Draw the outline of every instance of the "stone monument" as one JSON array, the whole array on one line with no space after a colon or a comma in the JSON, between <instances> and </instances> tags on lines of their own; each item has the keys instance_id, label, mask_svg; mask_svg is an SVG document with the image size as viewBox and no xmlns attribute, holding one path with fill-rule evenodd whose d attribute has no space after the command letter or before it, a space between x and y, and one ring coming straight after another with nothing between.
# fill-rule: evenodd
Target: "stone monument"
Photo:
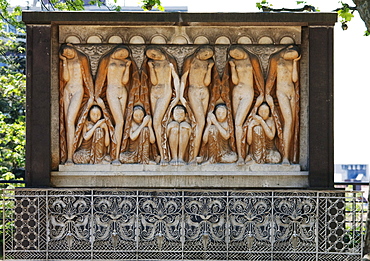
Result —
<instances>
[{"instance_id":1,"label":"stone monument","mask_svg":"<svg viewBox=\"0 0 370 261\"><path fill-rule=\"evenodd\" d=\"M222 14L159 13L155 14L124 13L83 13L75 14L53 13L53 18L46 13L25 13L24 18L28 26L28 75L29 93L28 106L28 150L33 152L27 156L27 177L29 186L76 187L137 187L170 188L174 187L201 188L243 188L247 187L296 188L332 187L332 139L332 51L330 46L334 19L332 14L297 14L291 13L269 14ZM38 164L40 158L50 158L50 163ZM43 96L32 94L42 87ZM42 34L42 47L37 37ZM316 37L324 40L315 42Z\"/></svg>"},{"instance_id":2,"label":"stone monument","mask_svg":"<svg viewBox=\"0 0 370 261\"><path fill-rule=\"evenodd\" d=\"M346 249L356 250L347 242L346 223L343 213L346 201L343 192L333 191L333 27L336 20L336 13L211 13L25 12L23 18L27 26L27 130L26 189L16 191L14 198L15 227L5 232L6 257L17 260L330 260L348 257Z\"/></svg>"}]
</instances>

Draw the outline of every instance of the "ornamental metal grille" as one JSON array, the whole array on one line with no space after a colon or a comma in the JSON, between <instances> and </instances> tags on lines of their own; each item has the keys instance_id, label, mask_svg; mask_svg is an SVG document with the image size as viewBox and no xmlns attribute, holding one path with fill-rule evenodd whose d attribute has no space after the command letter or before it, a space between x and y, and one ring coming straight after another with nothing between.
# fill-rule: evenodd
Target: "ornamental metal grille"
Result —
<instances>
[{"instance_id":1,"label":"ornamental metal grille","mask_svg":"<svg viewBox=\"0 0 370 261\"><path fill-rule=\"evenodd\" d=\"M77 189L21 189L3 191L3 251L4 260L254 260L306 260L360 260L365 226L361 192L303 191L283 191L169 190Z\"/></svg>"}]
</instances>

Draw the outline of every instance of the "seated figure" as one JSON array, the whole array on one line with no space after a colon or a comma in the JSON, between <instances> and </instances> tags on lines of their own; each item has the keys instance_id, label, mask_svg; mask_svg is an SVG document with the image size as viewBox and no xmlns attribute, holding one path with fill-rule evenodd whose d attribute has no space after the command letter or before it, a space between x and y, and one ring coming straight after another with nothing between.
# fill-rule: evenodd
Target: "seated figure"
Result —
<instances>
[{"instance_id":1,"label":"seated figure","mask_svg":"<svg viewBox=\"0 0 370 261\"><path fill-rule=\"evenodd\" d=\"M233 163L237 161L237 153L231 149L229 142L231 135L230 128L228 124L227 117L228 111L225 104L218 104L215 108L214 113L210 112L208 113L207 122L203 137L203 143L208 145L207 152L207 156L208 160L202 164L223 163Z\"/></svg>"},{"instance_id":2,"label":"seated figure","mask_svg":"<svg viewBox=\"0 0 370 261\"><path fill-rule=\"evenodd\" d=\"M110 139L107 125L104 118L102 120L102 112L100 106L95 105L90 108L88 118L83 127L82 136L79 147L73 155L73 159L74 163L79 164L98 164L102 163L109 164L110 162L110 158L108 154L107 154L110 143Z\"/></svg>"},{"instance_id":3,"label":"seated figure","mask_svg":"<svg viewBox=\"0 0 370 261\"><path fill-rule=\"evenodd\" d=\"M253 115L253 119L248 123L247 141L250 146L248 160L249 158L249 162L254 161L259 164L268 163L273 163L275 164L281 162L281 155L277 150L275 146L274 142L276 131L275 123L273 119L270 115L270 110L269 106L264 102L258 109L258 115Z\"/></svg>"},{"instance_id":4,"label":"seated figure","mask_svg":"<svg viewBox=\"0 0 370 261\"><path fill-rule=\"evenodd\" d=\"M187 148L189 143L191 132L191 126L186 120L186 110L184 106L180 105L176 105L173 109L173 120L167 126L167 134L169 142L170 152L171 156L170 165L180 166L185 164L185 156Z\"/></svg>"},{"instance_id":5,"label":"seated figure","mask_svg":"<svg viewBox=\"0 0 370 261\"><path fill-rule=\"evenodd\" d=\"M121 163L126 163L133 164L131 163L152 164L157 164L153 161L150 161L150 145L155 143L155 135L152 126L152 119L150 115L145 115L144 108L140 105L136 105L133 109L133 115L131 123L125 123L130 125L128 145L127 150L121 153L119 158Z\"/></svg>"}]
</instances>

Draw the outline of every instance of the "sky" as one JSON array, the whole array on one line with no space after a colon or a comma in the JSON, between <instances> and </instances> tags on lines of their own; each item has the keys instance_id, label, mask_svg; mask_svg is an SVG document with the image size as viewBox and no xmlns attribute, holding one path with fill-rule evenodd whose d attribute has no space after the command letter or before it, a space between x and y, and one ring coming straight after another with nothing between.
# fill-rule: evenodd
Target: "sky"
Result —
<instances>
[{"instance_id":1,"label":"sky","mask_svg":"<svg viewBox=\"0 0 370 261\"><path fill-rule=\"evenodd\" d=\"M369 66L370 58L370 37L363 36L366 27L356 11L355 16L352 21L348 23L349 29L344 32L341 28L341 24L338 22L335 27L334 33L335 37L334 46L334 116L335 154L334 156L336 164L370 164L370 115L369 117L370 82L368 78L370 74ZM256 12L260 11L255 7L256 0L162 0L162 6L187 6L189 12ZM329 12L341 6L338 0L306 0L309 4L314 6L322 12ZM296 1L292 0L270 0L269 3L273 4L273 8L280 8L284 7L297 8ZM117 4L129 6L139 6L139 0L117 0ZM28 1L22 0L10 0L12 4L17 4L24 5Z\"/></svg>"}]
</instances>

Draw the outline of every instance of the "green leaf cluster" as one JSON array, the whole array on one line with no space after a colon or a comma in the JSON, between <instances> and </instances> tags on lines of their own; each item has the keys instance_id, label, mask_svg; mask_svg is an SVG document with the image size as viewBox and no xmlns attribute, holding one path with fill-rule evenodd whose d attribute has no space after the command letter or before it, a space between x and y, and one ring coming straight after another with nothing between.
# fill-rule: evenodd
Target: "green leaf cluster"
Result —
<instances>
[{"instance_id":1,"label":"green leaf cluster","mask_svg":"<svg viewBox=\"0 0 370 261\"><path fill-rule=\"evenodd\" d=\"M142 0L142 6L141 6L143 10L148 11L153 10L151 9L156 8L160 11L164 11L164 7L161 4L161 0Z\"/></svg>"},{"instance_id":2,"label":"green leaf cluster","mask_svg":"<svg viewBox=\"0 0 370 261\"><path fill-rule=\"evenodd\" d=\"M9 180L24 176L25 154L25 88L26 84L25 69L25 25L20 21L21 11L20 7L10 8L8 1L4 0L0 0L1 17L0 46L0 62L2 66L0 68L0 171L1 179Z\"/></svg>"},{"instance_id":3,"label":"green leaf cluster","mask_svg":"<svg viewBox=\"0 0 370 261\"><path fill-rule=\"evenodd\" d=\"M259 2L256 2L256 6L259 10L263 9L262 10L268 7L272 7L274 5L270 4L267 0L263 0Z\"/></svg>"},{"instance_id":4,"label":"green leaf cluster","mask_svg":"<svg viewBox=\"0 0 370 261\"><path fill-rule=\"evenodd\" d=\"M346 3L341 2L342 6L337 12L339 17L340 17L340 22L349 22L354 17L353 13L354 11L350 9L349 5Z\"/></svg>"}]
</instances>

